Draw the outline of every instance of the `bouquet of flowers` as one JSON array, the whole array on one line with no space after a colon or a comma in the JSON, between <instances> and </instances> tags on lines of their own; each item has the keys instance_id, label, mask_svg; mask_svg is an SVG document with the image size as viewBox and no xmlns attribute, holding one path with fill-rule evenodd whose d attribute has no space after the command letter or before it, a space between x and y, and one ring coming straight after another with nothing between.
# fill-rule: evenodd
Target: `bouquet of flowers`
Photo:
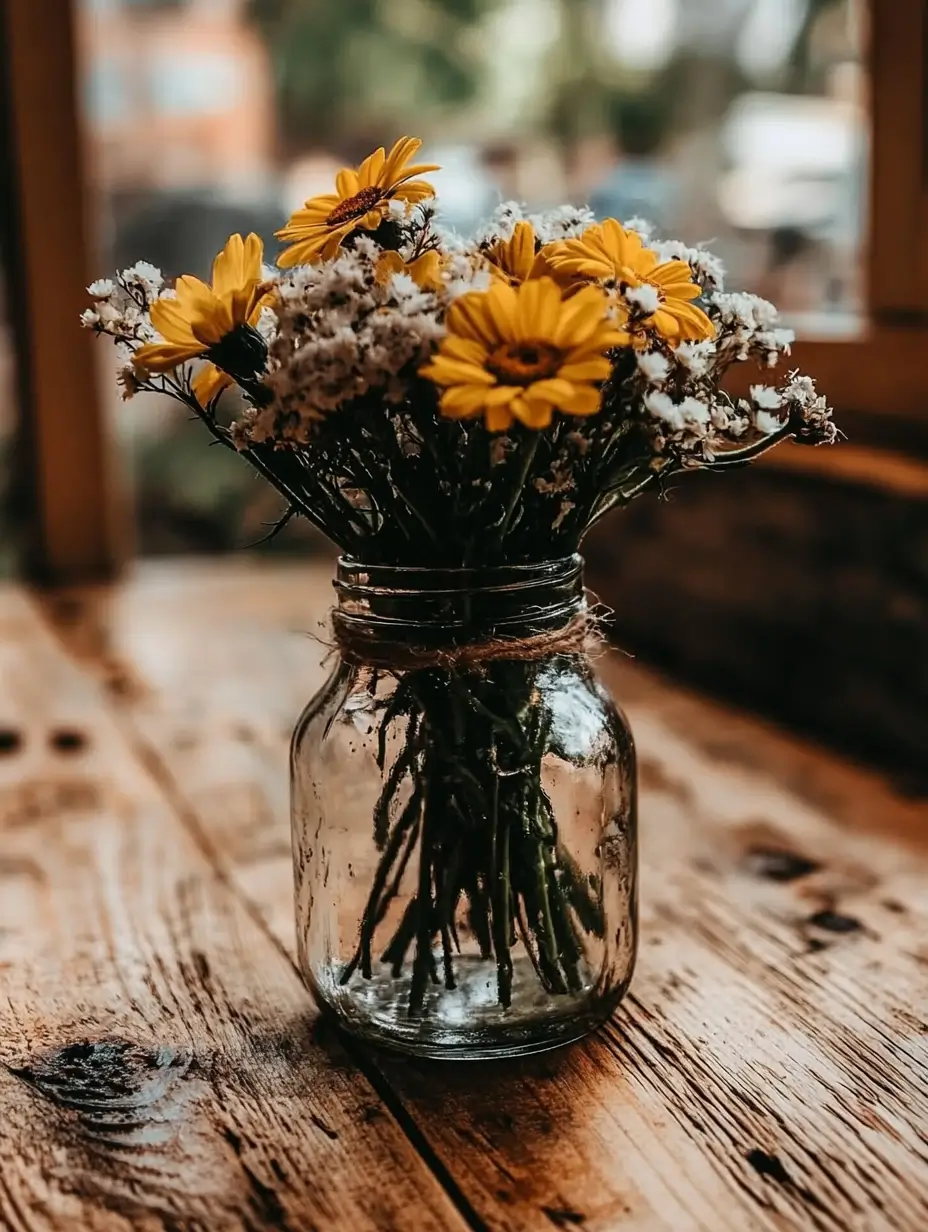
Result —
<instances>
[{"instance_id":1,"label":"bouquet of flowers","mask_svg":"<svg viewBox=\"0 0 928 1232\"><path fill-rule=\"evenodd\" d=\"M217 441L238 452L281 493L289 517L305 516L352 561L368 566L487 570L570 558L599 519L686 469L739 466L787 438L812 446L836 439L830 410L809 378L789 369L779 382L752 384L748 397L732 397L723 386L729 367L747 360L771 370L789 353L791 338L771 304L751 294L725 291L722 264L704 249L653 237L644 221L597 221L587 209L566 206L535 215L503 204L480 235L465 240L441 226L426 175L436 167L412 162L421 143L406 137L338 174L334 193L307 201L278 235L288 245L269 269L258 237L233 235L215 260L209 284L189 275L169 285L145 262L92 285L83 325L116 340L126 359L118 378L125 399L142 390L163 392L188 407ZM392 672L395 687L378 711L382 789L370 822L379 855L354 956L341 972L343 981L371 978L377 951L397 976L411 965L408 1013L419 1014L438 957L453 988L458 910L465 902L470 929L496 968L499 1004L511 1000L512 948L521 938L543 988L554 993L575 989L582 978L582 937L603 933L602 903L595 879L580 877L558 842L552 807L540 779L549 726L537 703L538 656L500 653L454 657L484 635L463 629L435 653L371 661L370 690ZM377 939L417 843L415 886L382 946Z\"/></svg>"}]
</instances>

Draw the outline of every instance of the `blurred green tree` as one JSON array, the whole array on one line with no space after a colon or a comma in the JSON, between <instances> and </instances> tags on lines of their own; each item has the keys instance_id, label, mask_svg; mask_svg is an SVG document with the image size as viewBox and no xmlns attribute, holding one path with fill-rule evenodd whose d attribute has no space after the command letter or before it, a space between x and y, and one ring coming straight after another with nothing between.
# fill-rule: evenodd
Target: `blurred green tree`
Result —
<instances>
[{"instance_id":1,"label":"blurred green tree","mask_svg":"<svg viewBox=\"0 0 928 1232\"><path fill-rule=\"evenodd\" d=\"M250 0L249 14L263 33L271 52L275 76L279 130L285 151L336 146L348 155L360 157L375 145L409 127L413 115L421 132L428 114L468 102L479 89L482 62L476 30L481 20L501 0L327 0Z\"/></svg>"}]
</instances>

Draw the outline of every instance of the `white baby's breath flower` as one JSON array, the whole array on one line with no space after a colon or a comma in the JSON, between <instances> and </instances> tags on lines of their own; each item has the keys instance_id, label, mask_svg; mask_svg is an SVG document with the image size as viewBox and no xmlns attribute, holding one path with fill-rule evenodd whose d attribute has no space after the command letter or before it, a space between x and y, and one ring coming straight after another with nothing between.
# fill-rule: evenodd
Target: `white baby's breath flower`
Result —
<instances>
[{"instance_id":1,"label":"white baby's breath flower","mask_svg":"<svg viewBox=\"0 0 928 1232\"><path fill-rule=\"evenodd\" d=\"M383 250L371 236L359 233L354 237L353 248L354 252L363 258L371 261L375 261ZM390 205L398 205L403 206L402 202L393 201Z\"/></svg>"},{"instance_id":2,"label":"white baby's breath flower","mask_svg":"<svg viewBox=\"0 0 928 1232\"><path fill-rule=\"evenodd\" d=\"M122 271L118 280L127 288L141 292L145 299L149 303L158 296L164 284L163 276L160 270L149 262L141 261Z\"/></svg>"},{"instance_id":3,"label":"white baby's breath flower","mask_svg":"<svg viewBox=\"0 0 928 1232\"><path fill-rule=\"evenodd\" d=\"M679 241L671 240L659 242L653 245L661 262L680 260L689 264L694 279L704 292L720 292L724 290L725 269L721 259L701 247L691 247Z\"/></svg>"},{"instance_id":4,"label":"white baby's breath flower","mask_svg":"<svg viewBox=\"0 0 928 1232\"><path fill-rule=\"evenodd\" d=\"M625 229L636 233L646 245L650 244L654 228L649 221L637 216L636 215L623 223Z\"/></svg>"},{"instance_id":5,"label":"white baby's breath flower","mask_svg":"<svg viewBox=\"0 0 928 1232\"><path fill-rule=\"evenodd\" d=\"M123 401L128 401L142 388L134 367L132 363L127 363L121 367L116 376L116 380L120 390L120 396Z\"/></svg>"},{"instance_id":6,"label":"white baby's breath flower","mask_svg":"<svg viewBox=\"0 0 928 1232\"><path fill-rule=\"evenodd\" d=\"M795 332L788 328L779 327L772 330L774 344L776 348L785 354L789 354L790 347L795 340Z\"/></svg>"},{"instance_id":7,"label":"white baby's breath flower","mask_svg":"<svg viewBox=\"0 0 928 1232\"><path fill-rule=\"evenodd\" d=\"M779 430L783 425L782 420L775 414L767 410L761 409L757 409L752 416L753 425L759 433L766 436L771 435Z\"/></svg>"},{"instance_id":8,"label":"white baby's breath flower","mask_svg":"<svg viewBox=\"0 0 928 1232\"><path fill-rule=\"evenodd\" d=\"M710 410L708 405L700 399L690 396L683 399L679 406L679 412L688 424L704 425L710 422Z\"/></svg>"},{"instance_id":9,"label":"white baby's breath flower","mask_svg":"<svg viewBox=\"0 0 928 1232\"><path fill-rule=\"evenodd\" d=\"M388 403L401 404L409 393L410 375L428 359L444 333L443 316L451 297L446 287L425 292L408 273L395 274L385 283L376 275L381 248L366 237L359 237L359 242L332 261L315 266L296 267L280 277L272 312L276 320L276 332L270 341L268 383L274 402L241 424L238 440L304 443L311 439L323 417L374 390ZM465 262L467 275L473 274L470 265Z\"/></svg>"},{"instance_id":10,"label":"white baby's breath flower","mask_svg":"<svg viewBox=\"0 0 928 1232\"><path fill-rule=\"evenodd\" d=\"M85 328L97 328L101 323L99 313L92 309L88 308L83 311L80 316L80 323Z\"/></svg>"},{"instance_id":11,"label":"white baby's breath flower","mask_svg":"<svg viewBox=\"0 0 928 1232\"><path fill-rule=\"evenodd\" d=\"M508 201L500 204L493 212L488 223L477 236L477 244L489 244L501 239L507 239L511 238L517 222L525 218L524 208L520 203L513 201Z\"/></svg>"},{"instance_id":12,"label":"white baby's breath flower","mask_svg":"<svg viewBox=\"0 0 928 1232\"><path fill-rule=\"evenodd\" d=\"M638 352L637 357L637 365L639 369L648 380L653 383L661 383L668 377L670 369L670 365L666 357L659 352Z\"/></svg>"},{"instance_id":13,"label":"white baby's breath flower","mask_svg":"<svg viewBox=\"0 0 928 1232\"><path fill-rule=\"evenodd\" d=\"M109 298L114 292L116 288L114 282L110 279L103 278L93 281L87 288L87 292L92 298L101 300Z\"/></svg>"},{"instance_id":14,"label":"white baby's breath flower","mask_svg":"<svg viewBox=\"0 0 928 1232\"><path fill-rule=\"evenodd\" d=\"M693 342L683 342L675 348L674 355L677 361L695 378L701 377L707 373L711 360L715 353L716 345L713 340Z\"/></svg>"},{"instance_id":15,"label":"white baby's breath flower","mask_svg":"<svg viewBox=\"0 0 928 1232\"><path fill-rule=\"evenodd\" d=\"M650 414L673 429L680 430L685 426L684 418L678 405L665 393L657 391L652 391L645 395L644 402L646 408Z\"/></svg>"},{"instance_id":16,"label":"white baby's breath flower","mask_svg":"<svg viewBox=\"0 0 928 1232\"><path fill-rule=\"evenodd\" d=\"M595 215L589 207L567 205L528 215L539 243L544 244L578 236L596 221Z\"/></svg>"},{"instance_id":17,"label":"white baby's breath flower","mask_svg":"<svg viewBox=\"0 0 928 1232\"><path fill-rule=\"evenodd\" d=\"M633 307L648 315L655 313L660 306L660 294L656 287L648 283L644 283L637 287L627 287L624 291L624 296L627 302Z\"/></svg>"},{"instance_id":18,"label":"white baby's breath flower","mask_svg":"<svg viewBox=\"0 0 928 1232\"><path fill-rule=\"evenodd\" d=\"M751 400L758 409L771 411L778 410L782 404L782 396L778 390L770 386L758 385L751 385L750 390Z\"/></svg>"},{"instance_id":19,"label":"white baby's breath flower","mask_svg":"<svg viewBox=\"0 0 928 1232\"><path fill-rule=\"evenodd\" d=\"M114 325L118 323L122 320L123 314L115 305L107 301L103 301L98 306L98 314L100 322L103 326Z\"/></svg>"},{"instance_id":20,"label":"white baby's breath flower","mask_svg":"<svg viewBox=\"0 0 928 1232\"><path fill-rule=\"evenodd\" d=\"M255 326L257 333L269 344L276 337L277 331L277 319L276 315L272 309L266 306L261 311Z\"/></svg>"}]
</instances>

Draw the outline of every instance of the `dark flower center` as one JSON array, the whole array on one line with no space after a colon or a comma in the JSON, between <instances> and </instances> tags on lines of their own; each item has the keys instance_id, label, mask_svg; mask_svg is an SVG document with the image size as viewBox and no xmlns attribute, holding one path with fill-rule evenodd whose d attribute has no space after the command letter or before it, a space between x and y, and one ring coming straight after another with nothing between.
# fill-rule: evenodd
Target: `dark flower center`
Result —
<instances>
[{"instance_id":1,"label":"dark flower center","mask_svg":"<svg viewBox=\"0 0 928 1232\"><path fill-rule=\"evenodd\" d=\"M363 216L383 199L383 193L381 189L372 186L360 189L358 193L342 201L331 211L326 220L327 225L336 226Z\"/></svg>"},{"instance_id":2,"label":"dark flower center","mask_svg":"<svg viewBox=\"0 0 928 1232\"><path fill-rule=\"evenodd\" d=\"M233 377L238 382L251 382L263 375L267 368L268 349L267 344L254 327L245 323L236 326L219 341L204 352L204 358L209 359L222 371Z\"/></svg>"},{"instance_id":3,"label":"dark flower center","mask_svg":"<svg viewBox=\"0 0 928 1232\"><path fill-rule=\"evenodd\" d=\"M492 352L488 359L487 367L499 379L507 384L525 385L554 376L561 365L562 355L559 349L544 343L518 342L501 346Z\"/></svg>"}]
</instances>

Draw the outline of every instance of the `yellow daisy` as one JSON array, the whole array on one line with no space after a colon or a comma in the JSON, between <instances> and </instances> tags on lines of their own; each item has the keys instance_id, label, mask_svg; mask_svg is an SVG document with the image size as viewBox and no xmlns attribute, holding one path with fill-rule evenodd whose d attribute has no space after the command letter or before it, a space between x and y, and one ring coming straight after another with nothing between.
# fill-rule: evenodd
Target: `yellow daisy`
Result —
<instances>
[{"instance_id":1,"label":"yellow daisy","mask_svg":"<svg viewBox=\"0 0 928 1232\"><path fill-rule=\"evenodd\" d=\"M693 280L689 265L679 259L661 263L653 250L646 248L637 232L625 229L613 218L585 229L581 236L552 244L546 250L546 258L557 280L580 281L592 280L621 290L651 287L656 293L656 306L643 320L642 325L673 341L708 339L714 337L715 329L707 315L692 302L700 296L701 290ZM649 307L648 301L643 295L640 302Z\"/></svg>"},{"instance_id":2,"label":"yellow daisy","mask_svg":"<svg viewBox=\"0 0 928 1232\"><path fill-rule=\"evenodd\" d=\"M346 236L356 230L375 231L389 212L391 199L412 204L434 196L434 188L426 181L413 178L423 173L440 169L436 164L407 165L423 143L417 139L404 137L398 140L387 155L382 146L360 164L358 170L342 169L336 177L336 192L308 199L302 208L294 213L285 227L276 233L277 238L293 242L277 259L282 268L334 258Z\"/></svg>"},{"instance_id":3,"label":"yellow daisy","mask_svg":"<svg viewBox=\"0 0 928 1232\"><path fill-rule=\"evenodd\" d=\"M428 250L412 261L406 262L396 251L386 251L378 258L375 268L375 277L378 283L385 285L394 274L404 273L410 276L422 290L438 291L443 286L441 276L443 264L442 256L436 250Z\"/></svg>"},{"instance_id":4,"label":"yellow daisy","mask_svg":"<svg viewBox=\"0 0 928 1232\"><path fill-rule=\"evenodd\" d=\"M492 275L512 284L516 284L542 276L549 271L543 253L536 253L536 238L532 223L523 220L516 223L510 240L499 240L487 250L485 255L491 266Z\"/></svg>"},{"instance_id":5,"label":"yellow daisy","mask_svg":"<svg viewBox=\"0 0 928 1232\"><path fill-rule=\"evenodd\" d=\"M262 308L270 296L262 274L263 242L252 232L244 241L239 234L232 235L213 263L211 286L190 274L177 278L175 285L176 297L160 299L151 306L151 322L161 335L162 341L145 344L134 353L133 362L136 368L146 373L169 372L184 363L205 355L236 329L245 325L255 326ZM197 375L192 389L203 406L224 387L233 383L231 378L208 361Z\"/></svg>"},{"instance_id":6,"label":"yellow daisy","mask_svg":"<svg viewBox=\"0 0 928 1232\"><path fill-rule=\"evenodd\" d=\"M517 420L533 429L547 428L556 409L571 415L593 415L601 406L600 384L610 375L611 364L605 353L612 347L627 345L630 339L608 319L609 301L601 289L589 286L567 299L554 280L540 277L515 286L497 279L486 292L472 292L455 301L446 315L447 334L434 357L420 372L443 389L439 405L443 416L455 419L484 417L489 431L506 430Z\"/></svg>"}]
</instances>

